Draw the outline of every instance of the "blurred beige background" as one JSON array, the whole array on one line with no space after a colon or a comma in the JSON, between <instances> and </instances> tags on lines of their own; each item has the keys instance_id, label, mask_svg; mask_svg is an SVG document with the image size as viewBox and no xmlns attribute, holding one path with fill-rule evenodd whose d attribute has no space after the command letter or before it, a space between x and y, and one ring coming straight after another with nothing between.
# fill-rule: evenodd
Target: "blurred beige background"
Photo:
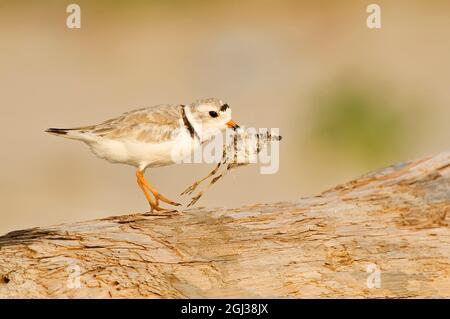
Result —
<instances>
[{"instance_id":1,"label":"blurred beige background","mask_svg":"<svg viewBox=\"0 0 450 319\"><path fill-rule=\"evenodd\" d=\"M134 168L97 159L83 143L58 138L44 133L47 127L67 127L96 123L134 108L163 103L187 103L199 97L218 97L230 104L236 121L247 126L279 128L282 135L280 171L274 175L261 175L257 166L237 170L210 190L198 205L231 207L249 203L298 199L385 165L447 150L450 144L450 1L377 1L382 10L382 29L373 31L366 27L368 1L118 1L86 1L74 1L82 7L82 26L80 30L70 30L65 26L67 1L0 1L0 105L2 145L0 191L2 203L0 233L24 228L148 210L148 204L135 183ZM209 170L211 166L191 164L147 170L146 178L162 193L175 199L182 189Z\"/></svg>"}]
</instances>

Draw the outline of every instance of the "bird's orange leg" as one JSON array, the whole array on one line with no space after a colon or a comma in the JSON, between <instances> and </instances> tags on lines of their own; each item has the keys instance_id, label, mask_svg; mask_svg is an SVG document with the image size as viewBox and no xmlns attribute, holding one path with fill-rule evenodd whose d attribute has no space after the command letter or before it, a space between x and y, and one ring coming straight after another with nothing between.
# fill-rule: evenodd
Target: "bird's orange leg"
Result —
<instances>
[{"instance_id":1,"label":"bird's orange leg","mask_svg":"<svg viewBox=\"0 0 450 319\"><path fill-rule=\"evenodd\" d=\"M147 190L139 177L137 178L137 182L139 186L143 192L147 199L151 207L151 211L156 210L160 210L163 208L160 208L157 202L155 202Z\"/></svg>"},{"instance_id":2,"label":"bird's orange leg","mask_svg":"<svg viewBox=\"0 0 450 319\"><path fill-rule=\"evenodd\" d=\"M155 198L155 203L156 207L159 207L159 200L168 204L175 206L180 206L181 204L171 200L167 198L161 194L155 189L144 179L143 172L137 169L136 174L136 175L138 179L138 183L140 183L147 189L152 193Z\"/></svg>"}]
</instances>

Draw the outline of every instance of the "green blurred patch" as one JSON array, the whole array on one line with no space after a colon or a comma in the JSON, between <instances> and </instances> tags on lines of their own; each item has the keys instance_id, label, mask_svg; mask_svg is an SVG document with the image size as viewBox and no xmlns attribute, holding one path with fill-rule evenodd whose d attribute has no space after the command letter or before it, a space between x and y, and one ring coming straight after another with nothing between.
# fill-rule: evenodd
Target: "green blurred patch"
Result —
<instances>
[{"instance_id":1,"label":"green blurred patch","mask_svg":"<svg viewBox=\"0 0 450 319\"><path fill-rule=\"evenodd\" d=\"M355 84L348 83L337 86L330 90L322 90L315 98L313 103L314 109L312 117L311 143L340 159L346 158L359 163L366 167L375 167L397 157L405 151L405 147L411 142L408 135L409 128L408 126L411 122L410 113L395 103L408 103L404 101L399 101L390 96L389 91L385 89Z\"/></svg>"}]
</instances>

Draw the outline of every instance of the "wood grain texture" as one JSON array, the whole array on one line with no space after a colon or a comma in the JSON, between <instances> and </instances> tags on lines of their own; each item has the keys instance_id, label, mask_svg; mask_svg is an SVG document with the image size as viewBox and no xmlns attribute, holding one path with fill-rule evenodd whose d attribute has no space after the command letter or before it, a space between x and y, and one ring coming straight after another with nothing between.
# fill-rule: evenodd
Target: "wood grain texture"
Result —
<instances>
[{"instance_id":1,"label":"wood grain texture","mask_svg":"<svg viewBox=\"0 0 450 319\"><path fill-rule=\"evenodd\" d=\"M154 214L134 214L70 224L16 231L0 237L0 297L60 297L67 298L82 297L188 298L239 297L401 297L450 297L450 151L435 156L396 165L362 177L324 192L320 195L287 202L246 206L234 209L202 208ZM369 289L367 283L369 264L380 271L380 287ZM79 288L75 276L79 270Z\"/></svg>"}]
</instances>

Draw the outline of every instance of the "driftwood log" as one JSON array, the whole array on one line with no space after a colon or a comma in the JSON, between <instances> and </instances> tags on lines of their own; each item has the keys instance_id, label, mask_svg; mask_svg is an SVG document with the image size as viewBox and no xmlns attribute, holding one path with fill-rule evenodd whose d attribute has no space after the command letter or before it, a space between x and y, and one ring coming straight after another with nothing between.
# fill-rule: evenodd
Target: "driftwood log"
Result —
<instances>
[{"instance_id":1,"label":"driftwood log","mask_svg":"<svg viewBox=\"0 0 450 319\"><path fill-rule=\"evenodd\" d=\"M403 298L426 297L450 297L450 151L439 155L392 166L328 190L317 196L286 202L253 205L232 209L193 209L152 214L134 214L70 224L16 231L0 237L0 297L60 297L67 298L82 297L186 298L243 297L398 297Z\"/></svg>"}]
</instances>

